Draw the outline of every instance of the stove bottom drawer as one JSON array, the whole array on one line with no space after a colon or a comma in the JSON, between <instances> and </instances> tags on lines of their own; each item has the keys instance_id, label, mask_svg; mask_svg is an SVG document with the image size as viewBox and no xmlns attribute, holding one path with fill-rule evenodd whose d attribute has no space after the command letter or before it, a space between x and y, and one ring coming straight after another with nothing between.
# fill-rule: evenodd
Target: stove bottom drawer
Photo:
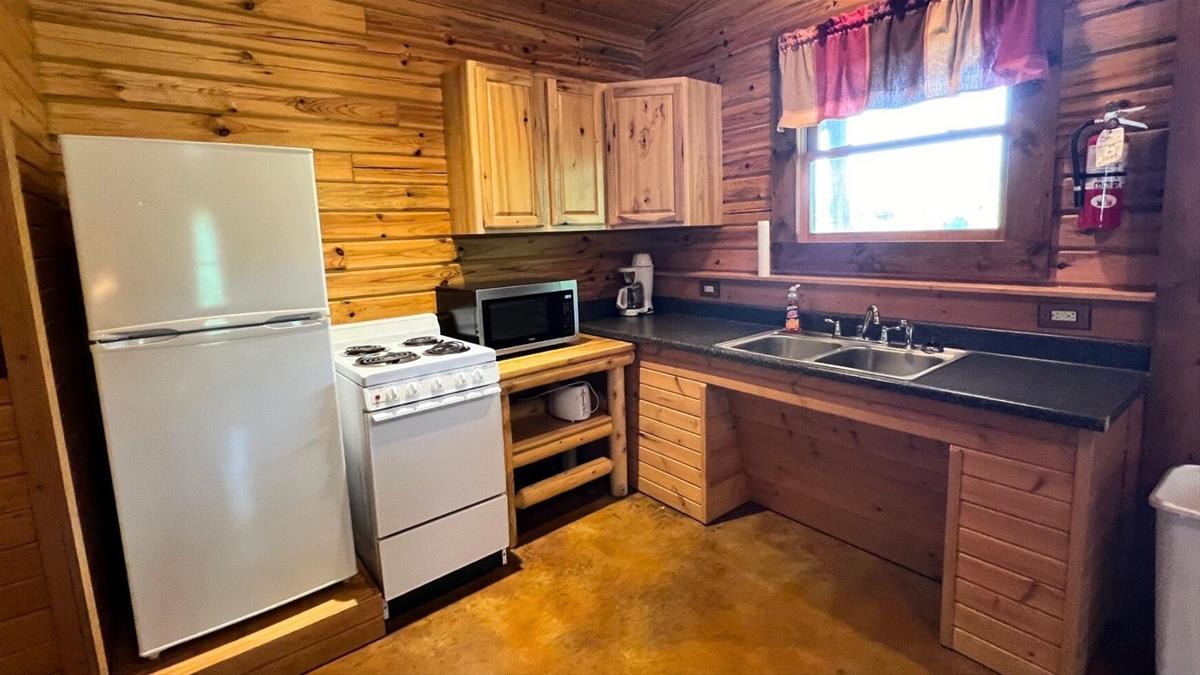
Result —
<instances>
[{"instance_id":1,"label":"stove bottom drawer","mask_svg":"<svg viewBox=\"0 0 1200 675\"><path fill-rule=\"evenodd\" d=\"M508 517L507 496L502 495L379 541L381 576L385 600L389 600L506 548L508 544Z\"/></svg>"}]
</instances>

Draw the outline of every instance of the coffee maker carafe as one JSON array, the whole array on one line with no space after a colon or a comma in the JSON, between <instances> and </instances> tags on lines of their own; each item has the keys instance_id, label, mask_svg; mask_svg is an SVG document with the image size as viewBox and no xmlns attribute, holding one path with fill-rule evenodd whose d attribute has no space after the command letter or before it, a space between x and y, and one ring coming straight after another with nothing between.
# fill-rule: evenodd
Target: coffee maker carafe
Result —
<instances>
[{"instance_id":1,"label":"coffee maker carafe","mask_svg":"<svg viewBox=\"0 0 1200 675\"><path fill-rule=\"evenodd\" d=\"M653 313L652 293L653 289L653 265L650 255L646 253L638 253L633 257L632 266L618 268L625 285L619 290L616 302L617 307L623 316L634 316Z\"/></svg>"}]
</instances>

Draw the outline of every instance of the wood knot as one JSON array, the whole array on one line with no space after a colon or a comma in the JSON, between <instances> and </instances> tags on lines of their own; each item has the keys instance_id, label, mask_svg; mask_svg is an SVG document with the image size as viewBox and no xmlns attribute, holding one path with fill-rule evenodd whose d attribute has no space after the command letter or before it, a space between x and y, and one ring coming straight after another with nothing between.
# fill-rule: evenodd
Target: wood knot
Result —
<instances>
[{"instance_id":1,"label":"wood knot","mask_svg":"<svg viewBox=\"0 0 1200 675\"><path fill-rule=\"evenodd\" d=\"M221 137L228 137L232 133L230 129L224 126L219 126L216 130L216 134Z\"/></svg>"},{"instance_id":2,"label":"wood knot","mask_svg":"<svg viewBox=\"0 0 1200 675\"><path fill-rule=\"evenodd\" d=\"M341 247L336 247L335 246L334 251L337 256L344 256L345 252L343 248Z\"/></svg>"},{"instance_id":3,"label":"wood knot","mask_svg":"<svg viewBox=\"0 0 1200 675\"><path fill-rule=\"evenodd\" d=\"M255 9L256 3L252 0L246 0L242 5L246 11L251 11Z\"/></svg>"}]
</instances>

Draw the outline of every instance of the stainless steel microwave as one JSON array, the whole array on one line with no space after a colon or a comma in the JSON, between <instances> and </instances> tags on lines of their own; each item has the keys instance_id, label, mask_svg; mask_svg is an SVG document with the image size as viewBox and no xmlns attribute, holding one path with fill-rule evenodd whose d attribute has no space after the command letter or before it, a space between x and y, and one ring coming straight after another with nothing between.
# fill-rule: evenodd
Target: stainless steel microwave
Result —
<instances>
[{"instance_id":1,"label":"stainless steel microwave","mask_svg":"<svg viewBox=\"0 0 1200 675\"><path fill-rule=\"evenodd\" d=\"M449 335L493 348L500 355L520 352L577 340L579 327L577 282L573 280L509 285L468 285L464 287L437 289L437 308L442 330Z\"/></svg>"}]
</instances>

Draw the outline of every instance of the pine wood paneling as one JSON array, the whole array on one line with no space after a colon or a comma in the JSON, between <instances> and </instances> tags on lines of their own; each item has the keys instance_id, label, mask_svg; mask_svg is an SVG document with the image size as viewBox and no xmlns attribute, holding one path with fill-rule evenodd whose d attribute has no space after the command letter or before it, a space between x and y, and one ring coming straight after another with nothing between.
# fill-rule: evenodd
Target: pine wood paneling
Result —
<instances>
[{"instance_id":1,"label":"pine wood paneling","mask_svg":"<svg viewBox=\"0 0 1200 675\"><path fill-rule=\"evenodd\" d=\"M1083 234L1074 231L1075 216L1064 191L1065 173L1054 178L1056 234L1051 238L1051 275L1047 283L1104 288L1149 288L1154 287L1168 113L1172 86L1176 0L1154 0L1132 3L1109 0L1066 0L1064 18L1064 56L1057 128L1057 165L1067 163L1066 138L1077 123L1096 114L1109 99L1126 98L1152 107L1139 117L1151 124L1152 130L1130 134L1134 158L1129 195L1132 206L1121 229L1111 233ZM770 75L775 35L784 28L812 24L861 4L816 0L774 0L749 6L742 3L714 1L698 3L648 41L646 52L647 76L685 75L720 83L723 88L724 148L724 221L726 225L751 223L770 218L772 128ZM726 251L754 248L753 229L738 230L739 244L712 255L701 251L720 247L696 243L683 255L666 246L654 251L662 269L681 272L753 272L753 260L738 261ZM985 289L970 302L997 328L1029 329L1034 307L994 298ZM1152 329L1150 312L1142 312L1122 327L1093 323L1105 336L1145 342ZM821 310L834 311L857 307L859 300L840 288L823 289ZM911 265L901 271L917 278L934 266L944 267L955 261L932 262L917 248L908 260L929 262ZM685 286L660 284L661 293L695 298L694 281ZM776 271L811 275L812 270L776 259ZM936 296L914 298L929 313L939 305ZM784 290L780 283L771 302L781 304Z\"/></svg>"},{"instance_id":2,"label":"pine wood paneling","mask_svg":"<svg viewBox=\"0 0 1200 675\"><path fill-rule=\"evenodd\" d=\"M657 0L648 7L624 0L609 7L573 7L571 2L545 4L535 9L517 1L467 4L430 1L320 0L314 3L238 2L231 0L32 0L33 27L46 110L32 106L20 116L57 133L105 134L314 148L331 307L335 321L365 320L432 308L432 288L467 277L496 281L517 277L580 278L585 299L613 294L619 282L614 269L648 246L648 237L627 237L608 247L612 254L547 258L523 241L486 262L472 263L470 244L457 249L449 239L449 196L440 75L465 57L552 74L602 81L640 77L644 39L614 28L619 21L656 22L680 8L681 0ZM45 146L52 165L42 181L53 199L60 179L54 145ZM22 57L32 67L32 47Z\"/></svg>"},{"instance_id":3,"label":"pine wood paneling","mask_svg":"<svg viewBox=\"0 0 1200 675\"><path fill-rule=\"evenodd\" d=\"M941 576L946 499L947 444L764 399L730 393L730 404L742 458L750 485L751 499L811 526L935 579Z\"/></svg>"}]
</instances>

